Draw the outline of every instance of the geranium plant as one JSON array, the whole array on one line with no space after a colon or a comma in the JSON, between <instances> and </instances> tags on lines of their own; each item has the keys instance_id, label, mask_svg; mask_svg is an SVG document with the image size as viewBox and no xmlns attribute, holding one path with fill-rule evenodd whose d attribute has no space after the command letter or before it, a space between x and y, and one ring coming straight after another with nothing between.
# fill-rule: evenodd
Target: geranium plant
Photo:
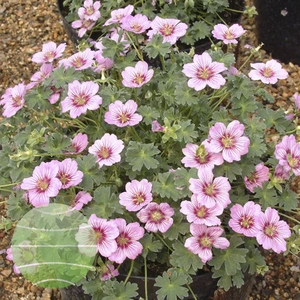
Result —
<instances>
[{"instance_id":1,"label":"geranium plant","mask_svg":"<svg viewBox=\"0 0 300 300\"><path fill-rule=\"evenodd\" d=\"M266 266L261 250L265 249L279 253L299 253L299 225L295 216L298 211L298 194L290 188L292 182L300 173L300 144L298 140L299 95L295 94L295 105L292 114L286 115L282 109L273 109L274 98L265 90L265 84L275 84L279 80L287 78L288 74L276 60L252 63L251 58L260 48L254 48L245 63L236 69L235 46L246 31L238 24L224 24L221 14L228 6L228 1L203 1L200 14L198 1L160 1L129 3L121 1L75 1L66 1L70 9L78 12L72 23L82 40L76 53L68 57L64 57L65 44L45 43L41 51L33 55L32 61L41 65L40 70L32 76L30 83L22 83L7 89L1 98L2 111L1 130L1 190L7 196L7 219L2 223L17 222L30 210L48 206L52 203L61 203L81 212L89 222L78 227L76 238L82 254L95 257L93 270L80 282L84 290L96 299L132 299L138 296L138 286L131 282L131 275L145 276L145 299L148 299L148 277L155 277L157 299L183 299L189 294L198 299L191 286L196 274L209 270L214 278L218 278L218 286L228 290L231 286L242 287L245 272L252 274L265 270ZM186 49L185 45L195 45L207 36L213 43L205 52L195 53L195 48ZM103 31L97 40L90 39L94 27ZM13 250L9 249L7 258L14 259Z\"/></svg>"}]
</instances>

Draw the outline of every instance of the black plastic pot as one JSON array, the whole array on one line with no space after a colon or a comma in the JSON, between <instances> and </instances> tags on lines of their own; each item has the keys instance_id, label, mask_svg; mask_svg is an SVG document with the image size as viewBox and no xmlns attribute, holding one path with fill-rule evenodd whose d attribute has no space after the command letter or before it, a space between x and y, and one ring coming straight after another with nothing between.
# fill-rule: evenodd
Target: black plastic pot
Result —
<instances>
[{"instance_id":1,"label":"black plastic pot","mask_svg":"<svg viewBox=\"0 0 300 300\"><path fill-rule=\"evenodd\" d=\"M258 40L264 44L263 48L272 55L272 57L286 63L291 62L300 65L300 20L299 16L300 12L300 0L254 0L254 4L258 12L258 16L256 18L256 32Z\"/></svg>"}]
</instances>

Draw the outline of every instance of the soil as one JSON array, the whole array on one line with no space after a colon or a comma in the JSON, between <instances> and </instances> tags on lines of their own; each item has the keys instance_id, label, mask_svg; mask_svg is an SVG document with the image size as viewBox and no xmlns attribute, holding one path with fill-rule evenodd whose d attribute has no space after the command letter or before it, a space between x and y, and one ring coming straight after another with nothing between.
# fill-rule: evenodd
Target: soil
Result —
<instances>
[{"instance_id":1,"label":"soil","mask_svg":"<svg viewBox=\"0 0 300 300\"><path fill-rule=\"evenodd\" d=\"M64 42L68 44L66 52L72 54L74 47L65 34L56 4L56 0L45 0L41 1L29 0L7 0L0 3L0 60L1 64L0 73L0 96L8 88L22 82L28 83L33 73L39 68L31 62L31 58L34 53L40 51L44 42L54 41L58 44ZM284 256L269 252L265 255L269 270L263 275L258 275L248 300L262 299L267 300L300 300L300 259L290 254ZM10 245L10 241L14 228L0 231L0 299L29 300L37 299L41 300L48 299L56 300L60 299L60 290L44 289L33 285L20 275L15 274L12 270L12 263L6 259L6 250ZM285 80L281 80L275 85L267 87L275 98L275 107L281 107L288 111L289 107L293 105L293 94L300 91L300 66L290 63L282 65L289 72L289 77ZM246 44L256 47L258 44L255 33L255 20L242 19L241 24L247 31L240 44L240 50L238 64L241 65L250 51ZM260 56L254 57L258 61L266 61L272 58L272 54L262 51ZM5 215L6 204L4 199L0 199L0 218ZM299 193L300 181L294 181L294 188ZM251 1L246 0L246 4L251 5Z\"/></svg>"}]
</instances>

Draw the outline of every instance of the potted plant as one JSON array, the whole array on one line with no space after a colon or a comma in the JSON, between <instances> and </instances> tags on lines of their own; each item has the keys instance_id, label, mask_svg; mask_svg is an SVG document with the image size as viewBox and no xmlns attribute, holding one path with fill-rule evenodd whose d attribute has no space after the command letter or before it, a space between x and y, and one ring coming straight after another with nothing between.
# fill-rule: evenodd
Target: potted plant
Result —
<instances>
[{"instance_id":1,"label":"potted plant","mask_svg":"<svg viewBox=\"0 0 300 300\"><path fill-rule=\"evenodd\" d=\"M199 295L204 291L209 292L205 297L212 296L207 286L197 293L200 274L217 279L217 285L227 291L232 287L242 288L245 277L267 269L261 249L284 253L291 252L297 254L299 250L298 196L290 187L291 181L300 174L300 144L296 137L298 133L299 95L295 95L295 106L292 114L286 116L284 111L272 108L273 98L265 89L265 85L287 78L288 74L277 61L271 60L265 63L251 63L251 58L260 48L252 49L249 57L239 68L235 68L235 48L238 40L246 31L239 25L214 24L204 18L210 38L219 41L204 53L195 54L193 48L186 52L182 46L191 30L183 20L162 14L167 11L164 2L158 16L148 17L133 6L108 9L111 3L86 0L78 10L81 24L98 18L108 32L96 41L85 39L79 44L78 51L70 57L63 57L64 44L46 43L41 51L33 55L32 61L41 65L40 71L34 74L28 84L22 83L7 89L0 99L3 107L1 126L1 191L7 195L7 223L16 222L16 228L8 258L15 260L15 269L34 283L46 287L62 288L72 284L81 285L84 292L95 299L134 299L139 296L145 299L201 299ZM174 2L174 13L185 16L181 2ZM142 277L142 288L136 284L137 276ZM185 1L185 9L189 9L193 1ZM206 9L217 7L217 1Z\"/></svg>"}]
</instances>

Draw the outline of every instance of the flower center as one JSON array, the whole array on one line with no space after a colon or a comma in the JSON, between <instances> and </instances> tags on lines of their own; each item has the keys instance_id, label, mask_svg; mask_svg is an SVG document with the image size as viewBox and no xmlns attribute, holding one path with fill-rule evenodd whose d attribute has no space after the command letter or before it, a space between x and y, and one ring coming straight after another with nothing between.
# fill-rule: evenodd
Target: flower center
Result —
<instances>
[{"instance_id":1,"label":"flower center","mask_svg":"<svg viewBox=\"0 0 300 300\"><path fill-rule=\"evenodd\" d=\"M62 172L63 173L58 173L57 178L59 178L59 179L62 183L64 185L68 184L71 180L69 174Z\"/></svg>"},{"instance_id":2,"label":"flower center","mask_svg":"<svg viewBox=\"0 0 300 300\"><path fill-rule=\"evenodd\" d=\"M156 222L160 222L163 218L163 213L162 215L161 211L157 210L152 212L151 213L150 217L152 221Z\"/></svg>"},{"instance_id":3,"label":"flower center","mask_svg":"<svg viewBox=\"0 0 300 300\"><path fill-rule=\"evenodd\" d=\"M18 96L17 96L13 98L12 97L13 102L13 106L16 107L18 107L22 105L22 97Z\"/></svg>"},{"instance_id":4,"label":"flower center","mask_svg":"<svg viewBox=\"0 0 300 300\"><path fill-rule=\"evenodd\" d=\"M130 116L129 113L125 112L121 112L118 116L117 119L119 122L123 124L129 121L130 120Z\"/></svg>"},{"instance_id":5,"label":"flower center","mask_svg":"<svg viewBox=\"0 0 300 300\"><path fill-rule=\"evenodd\" d=\"M230 148L234 145L234 141L233 141L232 137L231 137L227 135L226 135L222 137L221 142L224 148Z\"/></svg>"},{"instance_id":6,"label":"flower center","mask_svg":"<svg viewBox=\"0 0 300 300\"><path fill-rule=\"evenodd\" d=\"M145 81L145 75L143 74L137 73L134 78L133 81L133 83L140 85L141 84Z\"/></svg>"},{"instance_id":7,"label":"flower center","mask_svg":"<svg viewBox=\"0 0 300 300\"><path fill-rule=\"evenodd\" d=\"M266 69L265 67L262 71L262 74L263 76L268 78L273 76L274 73L272 69L268 67Z\"/></svg>"},{"instance_id":8,"label":"flower center","mask_svg":"<svg viewBox=\"0 0 300 300\"><path fill-rule=\"evenodd\" d=\"M268 224L270 225L266 225L264 229L264 231L265 235L266 235L271 238L275 238L275 237L277 234L277 227L273 224Z\"/></svg>"},{"instance_id":9,"label":"flower center","mask_svg":"<svg viewBox=\"0 0 300 300\"><path fill-rule=\"evenodd\" d=\"M52 59L55 57L55 52L53 51L49 51L44 54L44 58L47 60Z\"/></svg>"},{"instance_id":10,"label":"flower center","mask_svg":"<svg viewBox=\"0 0 300 300\"><path fill-rule=\"evenodd\" d=\"M209 237L205 235L205 236L199 238L198 240L200 245L204 248L211 248L213 243L212 242L212 241Z\"/></svg>"},{"instance_id":11,"label":"flower center","mask_svg":"<svg viewBox=\"0 0 300 300\"><path fill-rule=\"evenodd\" d=\"M111 153L110 149L104 146L100 148L97 154L98 154L98 157L102 159L107 159L109 157Z\"/></svg>"},{"instance_id":12,"label":"flower center","mask_svg":"<svg viewBox=\"0 0 300 300\"><path fill-rule=\"evenodd\" d=\"M246 229L248 229L252 227L254 223L253 218L250 216L242 216L239 221L240 226Z\"/></svg>"},{"instance_id":13,"label":"flower center","mask_svg":"<svg viewBox=\"0 0 300 300\"><path fill-rule=\"evenodd\" d=\"M132 22L131 27L135 32L139 32L142 28L142 26L138 23L133 23Z\"/></svg>"},{"instance_id":14,"label":"flower center","mask_svg":"<svg viewBox=\"0 0 300 300\"><path fill-rule=\"evenodd\" d=\"M214 196L216 192L215 187L215 185L213 184L208 184L204 189L205 194L210 196Z\"/></svg>"},{"instance_id":15,"label":"flower center","mask_svg":"<svg viewBox=\"0 0 300 300\"><path fill-rule=\"evenodd\" d=\"M79 106L83 106L87 103L88 99L89 98L85 95L80 94L80 95L75 96L73 101L74 105Z\"/></svg>"},{"instance_id":16,"label":"flower center","mask_svg":"<svg viewBox=\"0 0 300 300\"><path fill-rule=\"evenodd\" d=\"M205 80L209 79L212 75L213 74L212 70L206 67L204 68L199 68L197 71L197 78Z\"/></svg>"},{"instance_id":17,"label":"flower center","mask_svg":"<svg viewBox=\"0 0 300 300\"><path fill-rule=\"evenodd\" d=\"M85 60L80 57L77 57L73 59L71 64L76 68L79 68L83 66L86 62Z\"/></svg>"},{"instance_id":18,"label":"flower center","mask_svg":"<svg viewBox=\"0 0 300 300\"><path fill-rule=\"evenodd\" d=\"M92 15L94 12L94 7L92 6L90 6L86 8L86 14L88 15Z\"/></svg>"},{"instance_id":19,"label":"flower center","mask_svg":"<svg viewBox=\"0 0 300 300\"><path fill-rule=\"evenodd\" d=\"M138 192L132 197L132 201L135 202L133 203L137 205L143 203L145 201L145 197L144 193L140 192Z\"/></svg>"},{"instance_id":20,"label":"flower center","mask_svg":"<svg viewBox=\"0 0 300 300\"><path fill-rule=\"evenodd\" d=\"M299 162L300 162L298 158L294 157L293 158L291 154L288 154L287 157L288 162L291 168L296 168L294 167L298 166Z\"/></svg>"},{"instance_id":21,"label":"flower center","mask_svg":"<svg viewBox=\"0 0 300 300\"><path fill-rule=\"evenodd\" d=\"M98 243L101 243L105 237L105 235L102 230L100 231L101 230L96 230L96 239Z\"/></svg>"},{"instance_id":22,"label":"flower center","mask_svg":"<svg viewBox=\"0 0 300 300\"><path fill-rule=\"evenodd\" d=\"M89 27L90 26L94 23L92 22L94 21L85 19L82 21L83 27L88 29Z\"/></svg>"},{"instance_id":23,"label":"flower center","mask_svg":"<svg viewBox=\"0 0 300 300\"><path fill-rule=\"evenodd\" d=\"M228 40L234 39L236 37L228 30L225 35L225 38Z\"/></svg>"},{"instance_id":24,"label":"flower center","mask_svg":"<svg viewBox=\"0 0 300 300\"><path fill-rule=\"evenodd\" d=\"M207 208L204 206L203 206L196 208L196 209L195 213L197 217L202 218L204 218L205 217L207 212Z\"/></svg>"},{"instance_id":25,"label":"flower center","mask_svg":"<svg viewBox=\"0 0 300 300\"><path fill-rule=\"evenodd\" d=\"M50 181L48 178L42 178L38 180L36 184L36 189L37 187L38 192L41 192L39 193L43 192L48 189Z\"/></svg>"},{"instance_id":26,"label":"flower center","mask_svg":"<svg viewBox=\"0 0 300 300\"><path fill-rule=\"evenodd\" d=\"M201 163L206 163L208 160L208 156L209 156L204 146L205 145L202 145L197 148L195 157L198 162Z\"/></svg>"},{"instance_id":27,"label":"flower center","mask_svg":"<svg viewBox=\"0 0 300 300\"><path fill-rule=\"evenodd\" d=\"M169 35L173 34L175 26L174 25L166 24L164 26L163 24L163 28L162 26L159 31L160 31L160 33L164 36L171 36Z\"/></svg>"},{"instance_id":28,"label":"flower center","mask_svg":"<svg viewBox=\"0 0 300 300\"><path fill-rule=\"evenodd\" d=\"M127 243L131 240L124 234L121 234L116 240L117 244L119 245L117 246L123 247L127 245L129 244Z\"/></svg>"}]
</instances>

